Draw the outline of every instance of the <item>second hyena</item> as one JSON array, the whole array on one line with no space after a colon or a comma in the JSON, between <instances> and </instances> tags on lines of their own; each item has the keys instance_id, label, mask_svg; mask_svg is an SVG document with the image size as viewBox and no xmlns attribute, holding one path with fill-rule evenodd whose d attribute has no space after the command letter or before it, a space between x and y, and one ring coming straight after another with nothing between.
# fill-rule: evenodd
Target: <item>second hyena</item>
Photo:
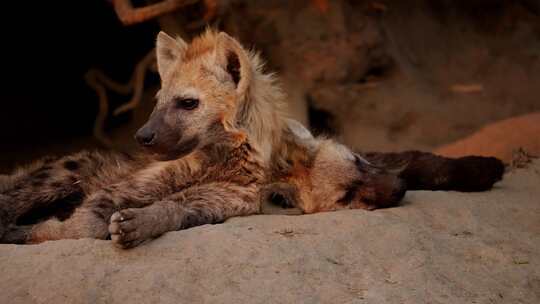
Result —
<instances>
[{"instance_id":1,"label":"second hyena","mask_svg":"<svg viewBox=\"0 0 540 304\"><path fill-rule=\"evenodd\" d=\"M445 159L428 153L412 152L397 154L367 154L362 156L331 140L314 137L298 123L287 119L283 113L284 96L272 75L264 73L259 56L244 49L237 41L226 34L208 31L188 44L163 33L158 34L156 51L159 72L162 82L155 108L148 121L135 135L145 152L135 156L93 152L85 152L61 158L47 158L7 176L0 177L0 237L3 243L34 243L53 239L90 237L104 239L110 237L115 244L127 249L169 231L183 229L198 225L222 222L231 217L262 213L261 205L271 197L281 197L284 205L297 207L304 213L355 208L372 209L396 205L402 198L407 188L416 189L479 191L489 189L503 174L502 162L492 158Z\"/></svg>"},{"instance_id":2,"label":"second hyena","mask_svg":"<svg viewBox=\"0 0 540 304\"><path fill-rule=\"evenodd\" d=\"M357 153L342 145L326 138L315 138L298 122L290 121L284 135L285 162L276 165L269 180L261 189L261 199L269 213L291 214L291 210L287 210L271 207L275 205L287 208L293 207L302 213L309 213L347 209L374 209L394 206L399 203L407 190L429 190L482 191L490 189L496 181L500 180L504 171L504 166L500 160L492 157L469 156L455 159L447 158L420 151L409 151L397 153Z\"/></svg>"}]
</instances>

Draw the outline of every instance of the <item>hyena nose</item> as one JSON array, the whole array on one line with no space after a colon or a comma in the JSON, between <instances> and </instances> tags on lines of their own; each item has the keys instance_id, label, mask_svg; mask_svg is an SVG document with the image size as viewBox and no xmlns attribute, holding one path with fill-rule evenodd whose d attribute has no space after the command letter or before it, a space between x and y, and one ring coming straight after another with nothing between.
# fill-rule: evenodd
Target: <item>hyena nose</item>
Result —
<instances>
[{"instance_id":1,"label":"hyena nose","mask_svg":"<svg viewBox=\"0 0 540 304\"><path fill-rule=\"evenodd\" d=\"M135 138L139 144L146 147L150 147L154 145L156 141L156 135L154 131L148 129L143 127L144 128L139 129L135 135Z\"/></svg>"}]
</instances>

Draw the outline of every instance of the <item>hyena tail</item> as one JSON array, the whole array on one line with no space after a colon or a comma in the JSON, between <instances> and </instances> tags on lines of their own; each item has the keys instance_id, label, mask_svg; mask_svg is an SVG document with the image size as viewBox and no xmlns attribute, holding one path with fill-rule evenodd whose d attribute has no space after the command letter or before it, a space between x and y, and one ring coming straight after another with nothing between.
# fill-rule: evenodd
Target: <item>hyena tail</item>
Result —
<instances>
[{"instance_id":1,"label":"hyena tail","mask_svg":"<svg viewBox=\"0 0 540 304\"><path fill-rule=\"evenodd\" d=\"M448 158L430 153L417 151L407 151L396 153L381 153L375 152L362 154L366 159L375 165L391 170L397 168L397 173L407 184L408 190L451 190L467 192L485 191L491 189L495 183L501 180L505 171L505 166L501 160L493 157L469 156L458 158Z\"/></svg>"}]
</instances>

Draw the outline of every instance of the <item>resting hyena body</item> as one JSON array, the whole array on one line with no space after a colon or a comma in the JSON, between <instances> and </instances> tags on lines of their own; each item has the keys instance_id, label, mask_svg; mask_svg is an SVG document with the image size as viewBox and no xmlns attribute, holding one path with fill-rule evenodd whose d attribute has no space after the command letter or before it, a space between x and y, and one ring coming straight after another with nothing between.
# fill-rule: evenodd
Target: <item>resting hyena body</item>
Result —
<instances>
[{"instance_id":1,"label":"resting hyena body","mask_svg":"<svg viewBox=\"0 0 540 304\"><path fill-rule=\"evenodd\" d=\"M329 139L313 137L302 125L294 121L288 121L284 134L283 145L279 146L283 153L282 161L275 163L269 181L261 190L261 201L272 202L283 207L296 207L303 213L310 213L343 209L373 209L394 206L398 204L407 190L429 190L484 191L490 189L494 183L500 180L504 172L504 166L500 160L492 157L469 156L455 159L447 158L429 153L417 151L408 151L397 153L356 153L344 146ZM280 212L280 209L270 208L272 213Z\"/></svg>"},{"instance_id":2,"label":"resting hyena body","mask_svg":"<svg viewBox=\"0 0 540 304\"><path fill-rule=\"evenodd\" d=\"M228 218L261 212L261 204L271 197L279 196L286 206L296 207L305 213L351 208L373 209L398 204L408 186L413 189L486 190L502 176L502 164L498 160L487 158L461 159L453 160L418 152L399 154L366 154L366 159L334 141L314 137L298 123L285 118L283 114L283 96L272 76L264 73L258 57L242 48L238 42L225 34L208 31L189 45L160 32L156 49L162 86L157 96L158 102L148 121L135 136L146 152L134 158L127 156L86 152L58 159L48 159L0 179L0 236L3 242L29 243L52 239L89 237L104 238L109 236L120 247L131 247L165 232L203 224L220 222ZM384 163L392 163L392 172L384 168Z\"/></svg>"},{"instance_id":3,"label":"resting hyena body","mask_svg":"<svg viewBox=\"0 0 540 304\"><path fill-rule=\"evenodd\" d=\"M53 239L90 237L105 239L110 234L114 242L123 247L130 247L168 231L183 229L202 224L220 222L231 216L253 214L259 211L256 201L258 189L265 175L261 164L248 141L201 149L179 160L158 162L142 157L135 159L120 155L85 152L64 158L44 160L37 166L23 170L14 176L0 198L5 214L1 220L18 225L9 227L3 242L22 243L34 243Z\"/></svg>"},{"instance_id":4,"label":"resting hyena body","mask_svg":"<svg viewBox=\"0 0 540 304\"><path fill-rule=\"evenodd\" d=\"M162 79L162 87L158 94L158 101L149 121L136 133L136 138L146 151L143 156L132 159L120 156L85 153L55 160L46 160L2 179L3 189L0 198L0 230L4 242L38 242L49 239L90 237L105 238L110 234L113 241L123 247L130 247L170 230L176 230L202 224L220 222L232 216L248 215L259 212L258 190L264 179L272 147L266 144L261 149L261 143L249 134L247 125L259 125L268 119L253 120L252 112L264 111L264 106L258 105L255 111L246 106L248 92L256 58L252 58L229 36L209 31L189 46L162 33L158 37L157 53L159 73ZM274 79L260 74L261 81L271 86ZM270 133L265 133L264 142L274 142ZM43 215L54 215L49 219L42 221ZM273 96L278 96L280 91L273 91Z\"/></svg>"}]
</instances>

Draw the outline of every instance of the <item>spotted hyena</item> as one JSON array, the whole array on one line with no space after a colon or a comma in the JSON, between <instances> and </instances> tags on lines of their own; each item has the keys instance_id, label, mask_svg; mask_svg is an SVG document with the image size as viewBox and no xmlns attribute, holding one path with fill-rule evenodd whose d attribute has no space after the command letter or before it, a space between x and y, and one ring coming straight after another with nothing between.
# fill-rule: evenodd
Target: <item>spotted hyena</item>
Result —
<instances>
[{"instance_id":1,"label":"spotted hyena","mask_svg":"<svg viewBox=\"0 0 540 304\"><path fill-rule=\"evenodd\" d=\"M158 69L163 84L157 95L158 101L148 121L135 136L144 151L133 156L113 153L85 152L58 158L46 158L0 178L0 237L2 242L31 243L64 238L111 238L112 242L122 248L132 247L168 231L184 229L194 226L221 222L231 217L262 213L267 202L273 202L296 208L305 213L355 208L374 209L398 204L407 189L480 191L488 189L502 177L503 163L493 158L471 157L459 159L449 159L422 152L409 152L394 154L369 153L361 155L330 139L315 138L302 126L284 115L284 96L274 77L264 72L258 55L243 48L237 41L226 34L209 30L189 44L162 33L158 35L156 48Z\"/></svg>"},{"instance_id":2,"label":"spotted hyena","mask_svg":"<svg viewBox=\"0 0 540 304\"><path fill-rule=\"evenodd\" d=\"M400 202L407 190L449 190L469 192L490 190L493 184L501 179L504 172L504 166L500 160L492 157L469 156L455 159L447 158L421 151L408 151L397 153L384 153L374 152L364 153L356 152L330 139L313 137L310 132L297 122L288 120L280 149L283 151L281 161L273 163L269 181L261 189L262 206L274 213L290 213L289 210L276 209L274 205L288 208L295 207L302 213L310 213L343 209L374 209L395 206Z\"/></svg>"}]
</instances>

